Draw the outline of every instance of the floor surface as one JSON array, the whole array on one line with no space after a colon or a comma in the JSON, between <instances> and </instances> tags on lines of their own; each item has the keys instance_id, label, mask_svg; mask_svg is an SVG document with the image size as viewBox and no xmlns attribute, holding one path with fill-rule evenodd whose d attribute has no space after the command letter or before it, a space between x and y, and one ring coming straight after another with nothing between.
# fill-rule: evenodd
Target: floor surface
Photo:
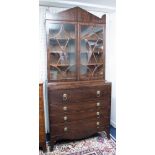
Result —
<instances>
[{"instance_id":1,"label":"floor surface","mask_svg":"<svg viewBox=\"0 0 155 155\"><path fill-rule=\"evenodd\" d=\"M114 128L111 124L110 129L110 133L113 139L116 141L116 128Z\"/></svg>"}]
</instances>

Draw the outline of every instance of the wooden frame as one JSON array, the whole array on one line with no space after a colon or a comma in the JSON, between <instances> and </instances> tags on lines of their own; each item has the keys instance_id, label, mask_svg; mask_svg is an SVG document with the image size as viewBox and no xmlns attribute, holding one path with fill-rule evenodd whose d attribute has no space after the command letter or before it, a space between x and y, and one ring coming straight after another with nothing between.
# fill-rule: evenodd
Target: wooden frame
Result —
<instances>
[{"instance_id":1,"label":"wooden frame","mask_svg":"<svg viewBox=\"0 0 155 155\"><path fill-rule=\"evenodd\" d=\"M69 81L70 81L89 80L90 79L81 79L80 76L80 38L80 31L81 25L96 26L102 27L105 29L106 18L105 14L102 18L99 18L78 7L76 7L59 13L52 16L52 19L47 19L46 22L46 32L48 37L48 25L51 24L75 24L75 36L76 40L75 41L76 59L76 74L75 72L76 78L70 79L69 80L64 78L65 79L51 79L50 76L50 53L48 48L47 52L48 51L47 57L48 63L47 62L48 80L50 82ZM103 76L98 79L105 79L105 48L103 51ZM103 43L105 47L105 32L104 30ZM49 44L48 38L47 39L47 48ZM97 80L97 78L93 78L93 76L91 80ZM87 68L89 68L88 66Z\"/></svg>"}]
</instances>

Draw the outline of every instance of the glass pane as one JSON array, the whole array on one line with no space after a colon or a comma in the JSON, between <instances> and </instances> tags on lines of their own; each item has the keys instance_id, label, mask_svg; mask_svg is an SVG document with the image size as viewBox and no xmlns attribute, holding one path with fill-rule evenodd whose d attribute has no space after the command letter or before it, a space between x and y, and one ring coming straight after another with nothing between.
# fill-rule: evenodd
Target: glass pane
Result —
<instances>
[{"instance_id":1,"label":"glass pane","mask_svg":"<svg viewBox=\"0 0 155 155\"><path fill-rule=\"evenodd\" d=\"M103 36L103 32L104 28L100 26L95 26L81 25L80 40L81 40L80 51L80 64L81 66L80 71L80 75L81 79L96 79L99 77L103 76L103 65L104 61L103 56L104 47Z\"/></svg>"},{"instance_id":2,"label":"glass pane","mask_svg":"<svg viewBox=\"0 0 155 155\"><path fill-rule=\"evenodd\" d=\"M50 80L58 80L75 79L76 77L76 56L75 33L75 25L71 24L50 24L49 27L48 43L48 47L50 55L49 62L50 60Z\"/></svg>"}]
</instances>

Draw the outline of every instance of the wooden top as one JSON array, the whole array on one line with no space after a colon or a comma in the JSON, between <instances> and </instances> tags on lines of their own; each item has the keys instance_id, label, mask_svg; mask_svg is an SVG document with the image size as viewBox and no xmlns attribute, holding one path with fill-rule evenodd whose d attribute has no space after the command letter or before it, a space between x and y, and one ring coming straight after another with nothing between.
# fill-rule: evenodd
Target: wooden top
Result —
<instances>
[{"instance_id":1,"label":"wooden top","mask_svg":"<svg viewBox=\"0 0 155 155\"><path fill-rule=\"evenodd\" d=\"M51 16L51 20L54 21L63 21L78 22L94 23L101 24L106 24L106 15L103 15L102 18L100 18L83 9L79 7L76 7L69 9L56 14L54 14Z\"/></svg>"},{"instance_id":2,"label":"wooden top","mask_svg":"<svg viewBox=\"0 0 155 155\"><path fill-rule=\"evenodd\" d=\"M76 81L70 82L72 81L66 82L52 82L48 83L48 88L53 89L64 89L68 88L66 89L72 88L87 87L106 85L111 85L111 82L108 82L104 80L94 80L92 81Z\"/></svg>"}]
</instances>

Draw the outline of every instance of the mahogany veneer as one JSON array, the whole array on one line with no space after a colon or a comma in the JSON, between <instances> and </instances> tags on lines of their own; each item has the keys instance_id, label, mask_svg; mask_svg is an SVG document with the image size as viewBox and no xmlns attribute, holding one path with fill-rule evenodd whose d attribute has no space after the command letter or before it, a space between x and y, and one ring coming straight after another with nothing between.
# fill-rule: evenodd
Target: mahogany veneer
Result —
<instances>
[{"instance_id":1,"label":"mahogany veneer","mask_svg":"<svg viewBox=\"0 0 155 155\"><path fill-rule=\"evenodd\" d=\"M105 81L105 42L106 16L99 18L84 10L76 6L75 8L69 9L53 15L51 19L46 20L47 34L47 56L48 64L47 62L48 78L48 97L50 128L50 136L51 150L53 147L55 142L62 139L79 139L87 137L98 132L106 131L107 137L110 138L109 132L110 120L111 98L111 83Z\"/></svg>"},{"instance_id":2,"label":"mahogany veneer","mask_svg":"<svg viewBox=\"0 0 155 155\"><path fill-rule=\"evenodd\" d=\"M91 81L84 83L87 83L87 85L83 86L80 81L79 82L75 82L75 86L74 84L70 85L70 83L66 84L64 88L64 85L59 85L58 89L56 88L55 83L51 83L50 83L48 87L49 105L49 116L50 120L51 138L51 148L57 140L62 139L79 139L81 138L90 136L98 132L105 131L107 134L108 138L110 138L109 131L110 122L111 92L111 83L106 83L99 81L94 81L96 86L91 87ZM64 94L67 95L67 98L64 98ZM100 95L97 94L97 92L100 92Z\"/></svg>"}]
</instances>

